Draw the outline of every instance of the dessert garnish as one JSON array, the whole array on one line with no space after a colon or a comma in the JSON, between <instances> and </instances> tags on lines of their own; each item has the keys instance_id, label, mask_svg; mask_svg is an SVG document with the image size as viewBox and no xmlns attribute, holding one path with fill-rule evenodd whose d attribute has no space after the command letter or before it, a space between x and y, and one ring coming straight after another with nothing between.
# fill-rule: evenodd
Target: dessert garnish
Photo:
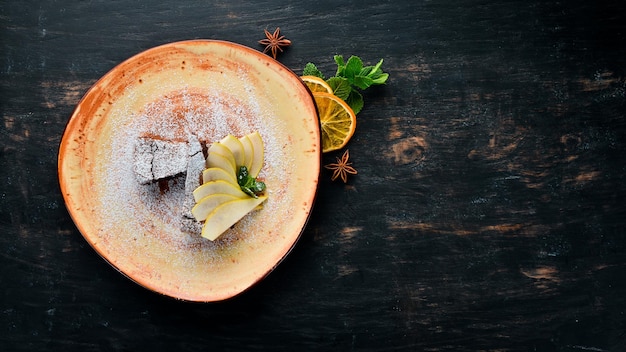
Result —
<instances>
[{"instance_id":1,"label":"dessert garnish","mask_svg":"<svg viewBox=\"0 0 626 352\"><path fill-rule=\"evenodd\" d=\"M354 133L356 128L356 115L350 107L345 101L333 94L322 92L317 92L312 94L318 111L318 117L320 122L321 132L322 152L325 153L343 148L348 142Z\"/></svg>"},{"instance_id":2,"label":"dessert garnish","mask_svg":"<svg viewBox=\"0 0 626 352\"><path fill-rule=\"evenodd\" d=\"M339 178L345 183L347 184L348 174L355 175L357 174L357 170L351 166L353 164L349 160L349 150L346 150L341 158L336 158L336 163L332 163L324 166L326 168L333 171L331 179L333 181Z\"/></svg>"},{"instance_id":3,"label":"dessert garnish","mask_svg":"<svg viewBox=\"0 0 626 352\"><path fill-rule=\"evenodd\" d=\"M283 52L282 47L286 47L291 45L291 41L284 36L280 34L280 29L278 26L272 34L265 28L264 31L266 38L258 41L258 43L266 46L263 53L271 52L273 58L276 59L279 51Z\"/></svg>"},{"instance_id":4,"label":"dessert garnish","mask_svg":"<svg viewBox=\"0 0 626 352\"><path fill-rule=\"evenodd\" d=\"M256 198L265 190L266 186L264 182L258 180L250 175L246 166L244 165L239 167L237 178L238 183L242 191L251 196Z\"/></svg>"},{"instance_id":5,"label":"dessert garnish","mask_svg":"<svg viewBox=\"0 0 626 352\"><path fill-rule=\"evenodd\" d=\"M351 56L346 63L342 55L335 55L334 58L337 68L335 76L326 79L323 73L312 62L306 63L302 77L303 81L311 91L316 103L322 129L322 152L329 152L343 148L352 136L356 127L356 116L361 110L364 104L360 90L365 90L371 86L385 84L389 75L383 72L381 68L383 62L382 58L375 66L364 66L362 60L356 56Z\"/></svg>"},{"instance_id":6,"label":"dessert garnish","mask_svg":"<svg viewBox=\"0 0 626 352\"><path fill-rule=\"evenodd\" d=\"M229 135L221 140L210 145L206 159L206 168L202 173L203 183L192 192L196 203L190 212L198 222L204 222L202 229L202 236L213 241L250 212L258 208L268 197L264 194L266 187L265 183L257 179L259 173L263 164L264 152L263 140L258 132L254 132L239 138Z\"/></svg>"},{"instance_id":7,"label":"dessert garnish","mask_svg":"<svg viewBox=\"0 0 626 352\"><path fill-rule=\"evenodd\" d=\"M356 125L356 116L362 109L364 105L363 96L360 92L372 86L385 84L390 74L382 71L383 58L372 66L364 66L363 61L357 56L351 56L346 62L342 55L335 55L334 60L337 65L337 70L334 76L326 78L316 65L310 62L305 65L301 78L312 93L317 106L320 120L322 140L322 152L325 153L341 149L346 146L355 131ZM346 184L349 175L357 174L356 170L349 161L349 153L347 149L341 158L337 158L337 162L325 165L324 167L333 171L331 178L332 182L340 178Z\"/></svg>"},{"instance_id":8,"label":"dessert garnish","mask_svg":"<svg viewBox=\"0 0 626 352\"><path fill-rule=\"evenodd\" d=\"M342 55L335 55L334 60L337 65L337 70L335 76L326 79L321 71L314 64L310 62L306 64L303 70L303 76L316 76L324 79L333 90L333 93L347 102L356 114L360 112L364 105L363 98L360 92L372 86L377 85L385 84L390 74L383 72L381 68L383 62L383 58L375 66L364 66L362 60L357 56L351 56L346 63Z\"/></svg>"}]
</instances>

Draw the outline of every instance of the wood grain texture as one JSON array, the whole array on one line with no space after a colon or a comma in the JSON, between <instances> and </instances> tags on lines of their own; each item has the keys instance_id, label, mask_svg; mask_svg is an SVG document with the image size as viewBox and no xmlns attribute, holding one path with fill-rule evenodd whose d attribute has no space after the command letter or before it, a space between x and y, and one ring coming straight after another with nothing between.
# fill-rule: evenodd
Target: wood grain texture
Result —
<instances>
[{"instance_id":1,"label":"wood grain texture","mask_svg":"<svg viewBox=\"0 0 626 352\"><path fill-rule=\"evenodd\" d=\"M0 3L0 286L0 348L5 351L55 350L80 351L202 350L467 351L622 351L626 349L626 267L624 155L626 142L626 5L610 1L489 1L281 1L71 1L27 2L7 0ZM334 73L333 54L358 55L369 65L384 57L389 84L367 91L355 135L348 147L358 174L346 185L330 181L330 174L324 171L314 212L299 244L278 269L253 289L225 303L202 305L173 301L140 288L109 267L83 240L65 209L56 178L57 149L67 120L79 99L96 80L121 61L152 46L183 39L210 38L229 40L256 48L264 30L278 27L294 44L278 59L298 74L306 62L314 62L329 75ZM332 162L338 153L324 156L324 163Z\"/></svg>"}]
</instances>

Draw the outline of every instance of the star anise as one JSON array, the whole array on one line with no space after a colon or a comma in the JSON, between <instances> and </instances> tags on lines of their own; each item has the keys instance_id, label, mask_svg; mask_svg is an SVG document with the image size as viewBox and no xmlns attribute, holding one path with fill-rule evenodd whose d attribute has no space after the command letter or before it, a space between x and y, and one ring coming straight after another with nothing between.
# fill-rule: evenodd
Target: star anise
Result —
<instances>
[{"instance_id":1,"label":"star anise","mask_svg":"<svg viewBox=\"0 0 626 352\"><path fill-rule=\"evenodd\" d=\"M351 166L352 164L349 160L349 150L346 150L341 158L336 158L337 162L326 165L325 168L333 171L333 174L331 178L332 182L338 178L341 178L344 183L347 183L348 174L357 175L357 170Z\"/></svg>"},{"instance_id":2,"label":"star anise","mask_svg":"<svg viewBox=\"0 0 626 352\"><path fill-rule=\"evenodd\" d=\"M259 44L265 45L266 46L263 52L264 53L271 51L272 56L275 60L278 54L278 51L283 52L282 47L291 46L291 41L284 36L280 35L280 29L278 26L275 31L271 33L266 29L264 29L266 39L259 40Z\"/></svg>"}]
</instances>

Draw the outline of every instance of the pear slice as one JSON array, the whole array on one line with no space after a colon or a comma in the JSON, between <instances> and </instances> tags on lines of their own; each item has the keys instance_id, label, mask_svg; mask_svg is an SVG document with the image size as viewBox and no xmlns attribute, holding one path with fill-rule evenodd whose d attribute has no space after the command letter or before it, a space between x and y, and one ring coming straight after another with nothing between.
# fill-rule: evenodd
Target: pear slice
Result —
<instances>
[{"instance_id":1,"label":"pear slice","mask_svg":"<svg viewBox=\"0 0 626 352\"><path fill-rule=\"evenodd\" d=\"M228 148L231 152L233 154L236 166L240 166L244 165L244 147L238 138L230 134L229 134L220 141L220 143Z\"/></svg>"},{"instance_id":2,"label":"pear slice","mask_svg":"<svg viewBox=\"0 0 626 352\"><path fill-rule=\"evenodd\" d=\"M218 168L222 169L236 179L237 175L236 165L234 163L234 159L224 156L215 152L209 152L206 160L206 164L207 168Z\"/></svg>"},{"instance_id":3,"label":"pear slice","mask_svg":"<svg viewBox=\"0 0 626 352\"><path fill-rule=\"evenodd\" d=\"M265 201L267 197L263 196L262 197L241 199L230 201L222 204L215 208L207 217L202 230L202 237L206 238L213 241L264 201Z\"/></svg>"},{"instance_id":4,"label":"pear slice","mask_svg":"<svg viewBox=\"0 0 626 352\"><path fill-rule=\"evenodd\" d=\"M236 160L230 148L220 142L213 142L209 147L207 151L209 155L213 153L215 153L224 156L230 162L234 165L237 166Z\"/></svg>"},{"instance_id":5,"label":"pear slice","mask_svg":"<svg viewBox=\"0 0 626 352\"><path fill-rule=\"evenodd\" d=\"M204 169L202 173L202 177L203 183L214 181L223 180L229 182L235 186L240 187L234 175L227 171L221 168L217 167L212 167L210 168Z\"/></svg>"},{"instance_id":6,"label":"pear slice","mask_svg":"<svg viewBox=\"0 0 626 352\"><path fill-rule=\"evenodd\" d=\"M196 202L197 203L202 199L212 194L229 194L235 196L239 198L249 198L250 196L243 192L239 186L236 186L231 183L227 181L221 180L215 181L210 181L200 186L193 191L193 195Z\"/></svg>"},{"instance_id":7,"label":"pear slice","mask_svg":"<svg viewBox=\"0 0 626 352\"><path fill-rule=\"evenodd\" d=\"M251 166L253 158L253 148L252 143L248 137L244 136L240 138L239 139L243 147L244 155L244 161L243 165L249 170L251 169Z\"/></svg>"},{"instance_id":8,"label":"pear slice","mask_svg":"<svg viewBox=\"0 0 626 352\"><path fill-rule=\"evenodd\" d=\"M191 212L194 218L198 221L205 221L209 214L217 207L227 202L239 199L235 196L230 194L218 194L209 195L203 198L192 207Z\"/></svg>"},{"instance_id":9,"label":"pear slice","mask_svg":"<svg viewBox=\"0 0 626 352\"><path fill-rule=\"evenodd\" d=\"M229 159L232 155L232 152L227 146L220 142L212 142L208 149L208 153L215 152L224 156L227 156ZM234 156L233 159L234 161Z\"/></svg>"},{"instance_id":10,"label":"pear slice","mask_svg":"<svg viewBox=\"0 0 626 352\"><path fill-rule=\"evenodd\" d=\"M253 155L251 165L249 169L249 173L252 177L256 178L258 175L263 165L264 159L264 145L261 137L258 132L253 132L245 136L247 136L252 144L253 148Z\"/></svg>"}]
</instances>

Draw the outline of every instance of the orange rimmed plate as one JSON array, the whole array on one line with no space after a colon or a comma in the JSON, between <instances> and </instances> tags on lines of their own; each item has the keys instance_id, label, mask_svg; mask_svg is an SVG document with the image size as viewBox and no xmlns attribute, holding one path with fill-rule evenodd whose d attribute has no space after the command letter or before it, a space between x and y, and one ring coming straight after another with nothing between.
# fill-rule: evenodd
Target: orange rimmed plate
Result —
<instances>
[{"instance_id":1,"label":"orange rimmed plate","mask_svg":"<svg viewBox=\"0 0 626 352\"><path fill-rule=\"evenodd\" d=\"M60 144L58 170L61 190L68 210L80 232L97 253L123 274L148 289L182 300L205 302L224 300L242 292L263 278L275 268L295 245L309 217L317 191L321 152L319 125L313 99L298 76L273 59L255 50L229 42L209 40L193 40L167 44L147 50L121 63L94 84L79 103L69 121ZM135 174L135 147L139 138L146 137L176 141L216 141L228 134L239 136L258 130L265 142L265 163L260 175L265 181L269 197L262 209L249 214L215 241L201 238L198 224L183 216L190 207L184 191L185 178L181 175L166 182L141 184Z\"/></svg>"}]
</instances>

